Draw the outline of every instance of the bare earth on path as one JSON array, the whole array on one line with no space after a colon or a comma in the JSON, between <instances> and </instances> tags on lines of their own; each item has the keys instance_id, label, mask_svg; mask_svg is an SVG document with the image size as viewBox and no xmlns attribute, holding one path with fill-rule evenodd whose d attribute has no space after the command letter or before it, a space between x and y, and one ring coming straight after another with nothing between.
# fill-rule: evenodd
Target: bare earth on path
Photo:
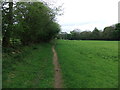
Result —
<instances>
[{"instance_id":1,"label":"bare earth on path","mask_svg":"<svg viewBox=\"0 0 120 90\"><path fill-rule=\"evenodd\" d=\"M55 50L54 46L52 47L53 55L53 61L55 74L54 78L55 76L54 80L55 78L54 87L57 88L62 88L63 84L62 86L63 80L62 79L60 66L58 62L58 59L57 54Z\"/></svg>"}]
</instances>

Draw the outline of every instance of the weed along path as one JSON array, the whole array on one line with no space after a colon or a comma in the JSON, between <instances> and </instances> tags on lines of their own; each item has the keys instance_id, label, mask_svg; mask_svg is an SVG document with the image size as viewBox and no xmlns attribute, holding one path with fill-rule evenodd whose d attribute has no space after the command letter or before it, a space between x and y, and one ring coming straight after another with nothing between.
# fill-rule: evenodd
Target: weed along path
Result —
<instances>
[{"instance_id":1,"label":"weed along path","mask_svg":"<svg viewBox=\"0 0 120 90\"><path fill-rule=\"evenodd\" d=\"M58 62L58 59L57 54L55 50L54 46L52 46L53 56L53 61L55 74L54 81L55 79L54 86L56 88L62 88L63 84L62 85L63 82L61 72L60 66Z\"/></svg>"}]
</instances>

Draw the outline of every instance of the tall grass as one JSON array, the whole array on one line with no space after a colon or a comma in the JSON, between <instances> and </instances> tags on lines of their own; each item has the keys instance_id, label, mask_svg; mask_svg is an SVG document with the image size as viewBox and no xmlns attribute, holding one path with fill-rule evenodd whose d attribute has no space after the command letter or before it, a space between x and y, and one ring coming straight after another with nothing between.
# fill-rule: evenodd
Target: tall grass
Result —
<instances>
[{"instance_id":1,"label":"tall grass","mask_svg":"<svg viewBox=\"0 0 120 90\"><path fill-rule=\"evenodd\" d=\"M4 53L3 56L3 88L51 88L53 87L54 77L54 71L52 61L52 57L51 44L47 44L43 43L43 44L34 45L22 47L22 48L18 50L18 49L14 51L8 53Z\"/></svg>"}]
</instances>

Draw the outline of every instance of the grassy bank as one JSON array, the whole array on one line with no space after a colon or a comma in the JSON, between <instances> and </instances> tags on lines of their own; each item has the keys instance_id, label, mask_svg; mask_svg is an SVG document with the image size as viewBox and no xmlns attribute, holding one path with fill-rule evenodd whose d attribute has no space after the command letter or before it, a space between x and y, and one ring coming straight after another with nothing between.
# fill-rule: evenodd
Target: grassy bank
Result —
<instances>
[{"instance_id":1,"label":"grassy bank","mask_svg":"<svg viewBox=\"0 0 120 90\"><path fill-rule=\"evenodd\" d=\"M70 88L116 88L118 85L118 42L116 41L81 41L71 40L73 41L67 40L59 40L58 42L57 40L56 48L58 55L59 61L62 71L64 83L65 87Z\"/></svg>"},{"instance_id":2,"label":"grassy bank","mask_svg":"<svg viewBox=\"0 0 120 90\"><path fill-rule=\"evenodd\" d=\"M53 56L51 48L51 44L47 44L43 43L44 44L36 45L35 45L23 47L19 50L9 53L3 53L3 88L51 88L53 87L54 77L54 73L52 59Z\"/></svg>"}]
</instances>

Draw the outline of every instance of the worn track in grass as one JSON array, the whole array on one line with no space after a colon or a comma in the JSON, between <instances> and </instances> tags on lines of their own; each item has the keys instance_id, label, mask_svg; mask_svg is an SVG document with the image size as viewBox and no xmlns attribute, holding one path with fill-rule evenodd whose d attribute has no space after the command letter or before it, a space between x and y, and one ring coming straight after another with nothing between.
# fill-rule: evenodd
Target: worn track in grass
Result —
<instances>
[{"instance_id":1,"label":"worn track in grass","mask_svg":"<svg viewBox=\"0 0 120 90\"><path fill-rule=\"evenodd\" d=\"M53 61L55 74L54 81L55 79L54 86L56 88L62 88L63 86L63 82L61 72L60 66L58 60L57 54L55 50L54 46L52 46L53 56Z\"/></svg>"}]
</instances>

